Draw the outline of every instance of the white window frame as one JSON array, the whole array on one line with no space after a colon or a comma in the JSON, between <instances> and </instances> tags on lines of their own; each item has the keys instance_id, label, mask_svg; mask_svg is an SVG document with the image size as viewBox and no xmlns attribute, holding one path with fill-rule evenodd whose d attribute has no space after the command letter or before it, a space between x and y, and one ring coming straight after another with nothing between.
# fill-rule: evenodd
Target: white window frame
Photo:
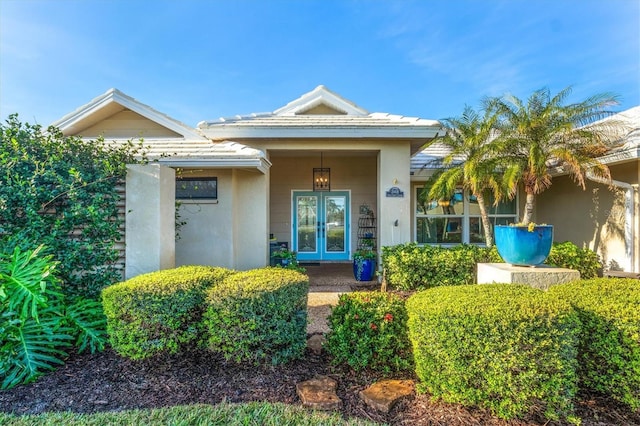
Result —
<instances>
[{"instance_id":1,"label":"white window frame","mask_svg":"<svg viewBox=\"0 0 640 426\"><path fill-rule=\"evenodd\" d=\"M443 214L418 214L418 192L424 189L425 185L416 185L413 189L413 212L414 216L413 231L413 241L421 245L429 245L454 246L462 243L467 244L472 244L480 246L486 246L486 242L470 242L470 218L478 218L481 224L481 214L471 214L469 206L471 194L466 190L463 191L463 210L462 214L449 215ZM462 218L462 225L461 242L451 243L444 242L426 243L418 243L418 218L441 219ZM489 214L490 219L499 218L511 219L511 222L516 221L519 216L519 203L518 196L516 196L515 208L515 213L511 214Z\"/></svg>"}]
</instances>

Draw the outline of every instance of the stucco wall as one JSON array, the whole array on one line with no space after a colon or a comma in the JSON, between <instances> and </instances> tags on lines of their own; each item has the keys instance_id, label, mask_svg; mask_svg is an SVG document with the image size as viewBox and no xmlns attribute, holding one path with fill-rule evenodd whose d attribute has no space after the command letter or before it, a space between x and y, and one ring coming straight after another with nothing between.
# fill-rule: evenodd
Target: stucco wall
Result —
<instances>
[{"instance_id":1,"label":"stucco wall","mask_svg":"<svg viewBox=\"0 0 640 426\"><path fill-rule=\"evenodd\" d=\"M176 243L176 265L190 265L194 264L216 266L242 270L266 266L268 259L267 206L267 176L256 171L228 170L227 169L184 171L183 177L218 177L218 202L204 201L183 201L179 210L180 220L186 222L179 230L180 237Z\"/></svg>"},{"instance_id":2,"label":"stucco wall","mask_svg":"<svg viewBox=\"0 0 640 426\"><path fill-rule=\"evenodd\" d=\"M588 181L584 192L569 176L554 177L552 187L539 196L536 212L536 222L554 224L554 240L559 241L571 241L582 247L587 247L598 252L607 266L616 269L622 268L628 270L630 267L626 252L624 231L625 221L624 190L610 190L608 186ZM638 163L629 163L610 167L614 180L638 184ZM638 212L637 199L634 211ZM634 244L638 245L637 234ZM638 213L634 219L638 222Z\"/></svg>"},{"instance_id":3,"label":"stucco wall","mask_svg":"<svg viewBox=\"0 0 640 426\"><path fill-rule=\"evenodd\" d=\"M312 191L312 169L320 166L320 153L301 153L295 155L279 156L277 154L271 157L272 166L270 170L271 178L270 194L271 210L269 229L279 241L291 243L291 219L292 191ZM331 189L336 191L351 190L350 208L351 214L350 235L352 248L357 244L357 227L360 204L367 204L372 210L377 211L377 182L376 178L377 152L355 153L323 153L323 166L331 168Z\"/></svg>"},{"instance_id":4,"label":"stucco wall","mask_svg":"<svg viewBox=\"0 0 640 426\"><path fill-rule=\"evenodd\" d=\"M218 202L182 200L179 210L180 220L186 222L178 231L180 237L176 242L176 266L197 264L234 268L232 247L233 243L233 236L232 231L233 217L232 213L233 203L232 174L231 170L209 170L207 171L185 171L182 176L189 177L218 177Z\"/></svg>"}]
</instances>

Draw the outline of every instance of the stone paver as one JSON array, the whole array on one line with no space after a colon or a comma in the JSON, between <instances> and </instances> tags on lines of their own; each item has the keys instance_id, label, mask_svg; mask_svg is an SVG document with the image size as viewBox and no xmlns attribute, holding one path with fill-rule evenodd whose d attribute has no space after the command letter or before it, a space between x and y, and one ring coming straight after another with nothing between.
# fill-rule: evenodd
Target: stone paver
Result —
<instances>
[{"instance_id":1,"label":"stone paver","mask_svg":"<svg viewBox=\"0 0 640 426\"><path fill-rule=\"evenodd\" d=\"M296 391L301 400L304 407L319 410L338 410L342 408L342 400L336 395L337 382L333 379L327 376L318 376L317 378L296 384Z\"/></svg>"},{"instance_id":2,"label":"stone paver","mask_svg":"<svg viewBox=\"0 0 640 426\"><path fill-rule=\"evenodd\" d=\"M314 353L318 355L322 352L324 343L325 343L326 339L324 335L322 334L313 334L307 341L307 347Z\"/></svg>"},{"instance_id":3,"label":"stone paver","mask_svg":"<svg viewBox=\"0 0 640 426\"><path fill-rule=\"evenodd\" d=\"M414 382L411 380L383 380L372 385L366 389L360 392L361 399L369 406L381 412L388 413L399 400L412 394L414 390Z\"/></svg>"}]
</instances>

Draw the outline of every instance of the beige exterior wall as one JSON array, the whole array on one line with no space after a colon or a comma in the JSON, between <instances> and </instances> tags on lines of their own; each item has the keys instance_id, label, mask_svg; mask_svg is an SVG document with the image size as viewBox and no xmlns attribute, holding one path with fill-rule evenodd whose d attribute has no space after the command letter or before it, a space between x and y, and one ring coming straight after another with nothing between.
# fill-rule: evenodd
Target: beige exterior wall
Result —
<instances>
[{"instance_id":1,"label":"beige exterior wall","mask_svg":"<svg viewBox=\"0 0 640 426\"><path fill-rule=\"evenodd\" d=\"M411 241L410 162L410 142L399 140L281 140L271 141L237 140L247 145L267 152L271 163L270 216L269 231L280 241L287 241L291 245L291 190L311 190L313 167L320 167L320 152L323 152L323 166L331 168L331 190L351 190L351 223L350 232L352 253L357 243L357 219L359 215L359 206L366 203L375 213L378 225L377 240L378 247ZM393 186L400 188L405 195L401 198L389 198L384 194ZM394 225L397 219L398 226Z\"/></svg>"},{"instance_id":2,"label":"beige exterior wall","mask_svg":"<svg viewBox=\"0 0 640 426\"><path fill-rule=\"evenodd\" d=\"M320 166L320 152L311 154L302 152L297 154L289 154L285 156L273 155L270 159L272 166L270 170L271 177L270 188L270 217L269 230L279 242L287 242L291 247L292 239L292 191L312 191L312 169ZM357 228L360 205L367 204L372 210L377 212L377 152L360 153L331 151L323 154L323 166L331 168L331 190L336 191L350 191L350 208L351 214L349 231L350 235L351 247L355 248L357 241Z\"/></svg>"},{"instance_id":3,"label":"beige exterior wall","mask_svg":"<svg viewBox=\"0 0 640 426\"><path fill-rule=\"evenodd\" d=\"M379 220L379 235L380 245L389 246L412 241L413 237L411 222L411 200L410 161L410 146L406 144L388 144L381 149L378 161L378 171L379 189L378 196L379 210L378 214ZM385 192L396 186L403 193L403 197L388 197Z\"/></svg>"},{"instance_id":4,"label":"beige exterior wall","mask_svg":"<svg viewBox=\"0 0 640 426\"><path fill-rule=\"evenodd\" d=\"M201 201L181 200L179 209L180 221L186 222L179 230L179 238L176 242L176 265L206 265L233 268L233 218L231 213L233 206L232 170L222 170L192 171L186 170L181 173L185 177L218 177L218 201Z\"/></svg>"},{"instance_id":5,"label":"beige exterior wall","mask_svg":"<svg viewBox=\"0 0 640 426\"><path fill-rule=\"evenodd\" d=\"M218 201L197 201L183 200L179 209L180 220L186 222L179 231L179 238L176 243L176 265L210 265L242 270L265 266L268 260L267 201L267 176L255 171L216 169L218 170L186 170L181 173L186 177L218 177Z\"/></svg>"},{"instance_id":6,"label":"beige exterior wall","mask_svg":"<svg viewBox=\"0 0 640 426\"><path fill-rule=\"evenodd\" d=\"M585 192L568 176L555 177L551 188L538 197L535 222L554 224L554 241L571 241L582 247L587 247L598 252L601 256L607 268L627 270L637 267L639 251L638 232L639 210L637 192L634 201L635 223L627 225L634 228L635 240L628 242L635 246L634 260L629 258L629 248L625 242L625 231L627 210L625 206L625 191L618 189L611 190L608 186L588 181ZM640 177L639 163L629 163L610 167L613 179L632 184L638 184Z\"/></svg>"},{"instance_id":7,"label":"beige exterior wall","mask_svg":"<svg viewBox=\"0 0 640 426\"><path fill-rule=\"evenodd\" d=\"M83 137L88 138L96 138L102 135L106 138L123 138L127 139L132 138L158 138L162 137L175 138L182 138L182 136L130 110L126 110L117 113L98 123L81 131Z\"/></svg>"},{"instance_id":8,"label":"beige exterior wall","mask_svg":"<svg viewBox=\"0 0 640 426\"><path fill-rule=\"evenodd\" d=\"M126 260L125 279L145 273L175 267L175 173L173 169L155 164L127 166L126 233Z\"/></svg>"}]
</instances>

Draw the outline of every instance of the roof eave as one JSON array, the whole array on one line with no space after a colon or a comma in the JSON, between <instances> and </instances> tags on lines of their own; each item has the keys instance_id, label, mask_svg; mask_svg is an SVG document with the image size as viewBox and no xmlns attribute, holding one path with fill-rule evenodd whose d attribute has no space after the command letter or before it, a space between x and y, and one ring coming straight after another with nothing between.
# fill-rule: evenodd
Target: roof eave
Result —
<instances>
[{"instance_id":1,"label":"roof eave","mask_svg":"<svg viewBox=\"0 0 640 426\"><path fill-rule=\"evenodd\" d=\"M201 130L205 136L213 140L266 138L270 139L283 138L302 138L306 139L333 138L357 139L361 138L384 139L430 139L438 136L442 129L438 126L429 126L413 127L404 126L364 127L316 127L312 126L306 127L281 127L277 128L268 126L255 127L228 127L222 126L218 128L207 128Z\"/></svg>"},{"instance_id":2,"label":"roof eave","mask_svg":"<svg viewBox=\"0 0 640 426\"><path fill-rule=\"evenodd\" d=\"M265 158L236 158L220 157L218 158L165 158L158 160L159 163L170 167L183 168L221 169L255 169L263 174L267 173L272 164Z\"/></svg>"}]
</instances>

